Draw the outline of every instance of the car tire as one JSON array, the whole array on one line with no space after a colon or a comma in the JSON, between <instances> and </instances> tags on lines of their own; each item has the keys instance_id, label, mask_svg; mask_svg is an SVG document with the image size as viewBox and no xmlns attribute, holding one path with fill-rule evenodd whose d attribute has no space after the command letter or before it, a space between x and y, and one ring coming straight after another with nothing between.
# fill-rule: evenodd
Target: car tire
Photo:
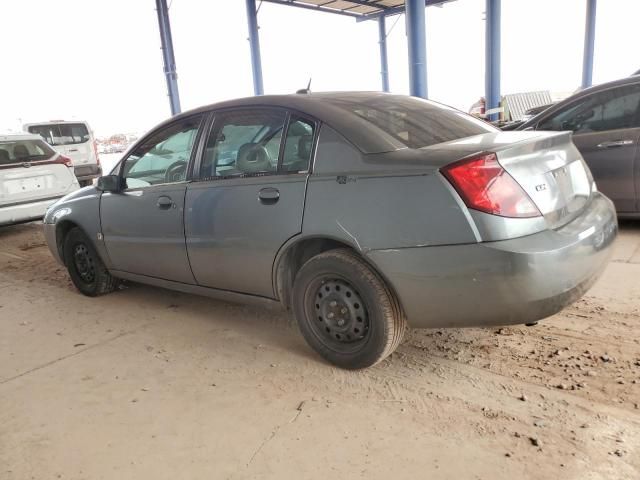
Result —
<instances>
[{"instance_id":1,"label":"car tire","mask_svg":"<svg viewBox=\"0 0 640 480\"><path fill-rule=\"evenodd\" d=\"M93 181L91 180L83 180L79 181L79 187L84 187L93 185Z\"/></svg>"},{"instance_id":2,"label":"car tire","mask_svg":"<svg viewBox=\"0 0 640 480\"><path fill-rule=\"evenodd\" d=\"M65 262L72 281L78 290L85 295L93 297L105 294L113 291L117 286L118 280L110 275L89 239L80 228L76 227L70 230L65 237L63 245L63 250Z\"/></svg>"},{"instance_id":3,"label":"car tire","mask_svg":"<svg viewBox=\"0 0 640 480\"><path fill-rule=\"evenodd\" d=\"M406 327L406 320L396 297L383 280L373 269L352 251L347 249L337 249L324 252L309 259L301 268L295 278L292 295L293 311L300 329L308 344L324 358L334 365L347 369L360 369L375 365L394 351L402 340Z\"/></svg>"}]
</instances>

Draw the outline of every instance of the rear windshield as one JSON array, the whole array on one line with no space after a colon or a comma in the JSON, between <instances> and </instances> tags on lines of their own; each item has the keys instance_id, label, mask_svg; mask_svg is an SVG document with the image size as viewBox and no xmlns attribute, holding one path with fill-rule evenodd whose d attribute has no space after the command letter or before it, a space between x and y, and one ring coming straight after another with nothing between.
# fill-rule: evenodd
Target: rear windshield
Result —
<instances>
[{"instance_id":1,"label":"rear windshield","mask_svg":"<svg viewBox=\"0 0 640 480\"><path fill-rule=\"evenodd\" d=\"M49 144L55 146L85 143L90 139L88 130L86 125L82 123L66 123L62 124L33 125L28 127L29 133L39 134Z\"/></svg>"},{"instance_id":2,"label":"rear windshield","mask_svg":"<svg viewBox=\"0 0 640 480\"><path fill-rule=\"evenodd\" d=\"M21 163L48 159L56 154L51 147L41 140L32 140L0 141L0 165L21 164Z\"/></svg>"},{"instance_id":3,"label":"rear windshield","mask_svg":"<svg viewBox=\"0 0 640 480\"><path fill-rule=\"evenodd\" d=\"M481 120L449 107L413 97L387 96L378 96L373 98L326 98L329 103L355 114L376 126L402 143L409 148L420 148L488 132L496 132L496 128Z\"/></svg>"}]
</instances>

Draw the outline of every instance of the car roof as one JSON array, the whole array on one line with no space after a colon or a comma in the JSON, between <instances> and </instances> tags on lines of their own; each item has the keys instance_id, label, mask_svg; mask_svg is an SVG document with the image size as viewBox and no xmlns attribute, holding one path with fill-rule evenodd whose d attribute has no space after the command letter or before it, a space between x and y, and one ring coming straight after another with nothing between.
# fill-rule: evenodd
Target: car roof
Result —
<instances>
[{"instance_id":1,"label":"car roof","mask_svg":"<svg viewBox=\"0 0 640 480\"><path fill-rule=\"evenodd\" d=\"M42 137L40 135L28 133L0 133L0 141L9 141L32 140L42 140Z\"/></svg>"},{"instance_id":2,"label":"car roof","mask_svg":"<svg viewBox=\"0 0 640 480\"><path fill-rule=\"evenodd\" d=\"M47 125L70 124L83 124L86 126L90 125L86 121L82 120L48 120L50 121L34 122L24 123L24 127L30 126L41 125Z\"/></svg>"},{"instance_id":3,"label":"car roof","mask_svg":"<svg viewBox=\"0 0 640 480\"><path fill-rule=\"evenodd\" d=\"M151 130L155 130L178 119L200 113L207 113L214 110L248 107L278 107L296 111L314 118L330 126L365 153L381 153L406 148L406 146L368 121L355 114L326 101L328 99L338 99L363 102L381 97L399 98L407 96L378 92L351 91L347 92L329 92L255 96L224 101L204 106L182 113L163 122Z\"/></svg>"},{"instance_id":4,"label":"car roof","mask_svg":"<svg viewBox=\"0 0 640 480\"><path fill-rule=\"evenodd\" d=\"M583 94L588 94L600 91L609 89L613 87L622 86L640 83L640 77L635 75L626 77L612 81L592 86L577 92L569 98L576 96L576 97Z\"/></svg>"}]
</instances>

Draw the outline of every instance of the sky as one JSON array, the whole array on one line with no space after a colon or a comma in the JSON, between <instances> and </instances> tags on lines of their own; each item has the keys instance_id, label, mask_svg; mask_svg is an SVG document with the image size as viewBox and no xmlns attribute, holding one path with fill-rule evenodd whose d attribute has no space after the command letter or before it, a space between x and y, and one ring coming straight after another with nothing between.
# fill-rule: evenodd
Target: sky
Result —
<instances>
[{"instance_id":1,"label":"sky","mask_svg":"<svg viewBox=\"0 0 640 480\"><path fill-rule=\"evenodd\" d=\"M145 131L170 116L154 0L0 0L2 73L0 77L0 131L19 129L23 123L55 119L87 120L98 135ZM292 93L312 80L312 91L381 89L377 23L265 3L258 10L265 93ZM253 90L244 0L169 0L182 110L222 100L252 95ZM580 86L586 0L502 0L502 94L539 90L570 93ZM484 93L484 0L456 0L439 7L429 7L426 11L428 86L430 98L466 111ZM640 13L640 0L599 0L597 12L594 84L626 76L640 68L640 29L636 28ZM392 92L408 94L408 65L404 15L387 18L390 87Z\"/></svg>"}]
</instances>

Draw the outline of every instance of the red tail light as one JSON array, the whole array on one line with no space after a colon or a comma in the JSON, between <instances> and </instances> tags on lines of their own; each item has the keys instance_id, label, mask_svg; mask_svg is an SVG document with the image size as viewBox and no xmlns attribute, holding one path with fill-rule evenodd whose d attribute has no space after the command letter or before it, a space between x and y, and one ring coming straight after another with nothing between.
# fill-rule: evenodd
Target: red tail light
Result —
<instances>
[{"instance_id":1,"label":"red tail light","mask_svg":"<svg viewBox=\"0 0 640 480\"><path fill-rule=\"evenodd\" d=\"M540 216L540 212L528 195L516 181L503 168L499 163L495 153L482 153L482 154L456 162L444 168L442 172L454 187L468 207L474 209L491 214L507 217L525 218Z\"/></svg>"},{"instance_id":2,"label":"red tail light","mask_svg":"<svg viewBox=\"0 0 640 480\"><path fill-rule=\"evenodd\" d=\"M65 165L70 168L74 166L71 159L65 156L60 154L57 158L50 163L60 163Z\"/></svg>"}]
</instances>

